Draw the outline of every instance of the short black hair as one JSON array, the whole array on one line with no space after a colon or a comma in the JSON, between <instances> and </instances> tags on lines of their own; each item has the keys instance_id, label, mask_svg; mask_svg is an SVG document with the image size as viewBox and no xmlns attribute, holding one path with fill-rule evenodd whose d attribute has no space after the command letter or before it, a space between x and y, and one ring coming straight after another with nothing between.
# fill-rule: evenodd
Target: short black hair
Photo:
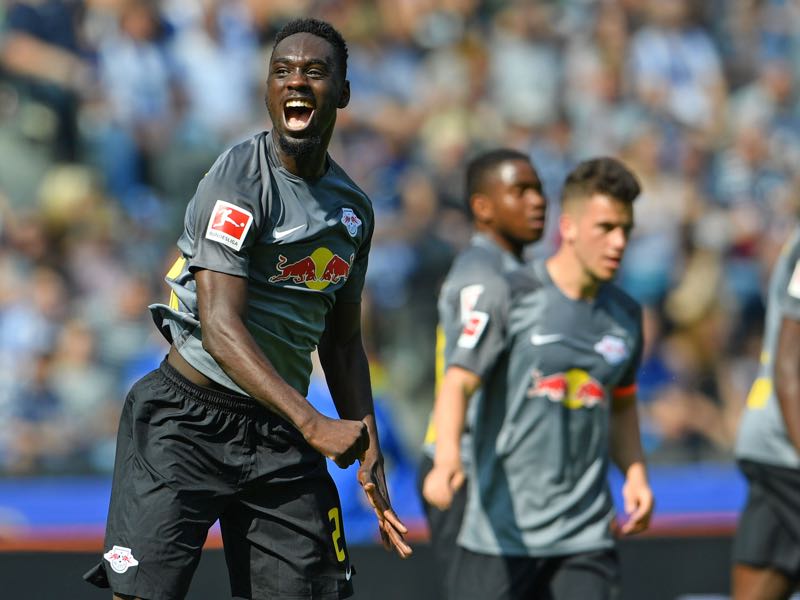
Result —
<instances>
[{"instance_id":1,"label":"short black hair","mask_svg":"<svg viewBox=\"0 0 800 600\"><path fill-rule=\"evenodd\" d=\"M640 183L634 174L620 161L611 157L599 157L579 163L568 175L563 187L561 199L562 203L572 199L588 198L595 194L602 194L625 203L631 203L637 198L641 191Z\"/></svg>"},{"instance_id":2,"label":"short black hair","mask_svg":"<svg viewBox=\"0 0 800 600\"><path fill-rule=\"evenodd\" d=\"M348 50L347 45L341 33L328 23L324 21L312 18L299 18L288 22L277 32L272 51L274 52L276 46L284 39L292 35L300 33L308 33L326 40L332 45L336 53L338 66L341 70L343 79L346 79L347 71Z\"/></svg>"},{"instance_id":3,"label":"short black hair","mask_svg":"<svg viewBox=\"0 0 800 600\"><path fill-rule=\"evenodd\" d=\"M517 150L505 148L501 148L484 152L478 155L468 163L466 171L466 181L467 203L469 208L471 195L484 191L487 180L490 174L503 163L510 161L523 161L531 164L529 156ZM540 180L538 192L542 192Z\"/></svg>"}]
</instances>

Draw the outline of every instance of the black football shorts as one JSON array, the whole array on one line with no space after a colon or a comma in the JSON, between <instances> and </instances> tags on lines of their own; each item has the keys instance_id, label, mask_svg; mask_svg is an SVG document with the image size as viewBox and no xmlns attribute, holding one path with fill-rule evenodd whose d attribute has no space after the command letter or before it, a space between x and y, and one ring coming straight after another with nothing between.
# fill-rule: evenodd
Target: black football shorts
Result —
<instances>
[{"instance_id":1,"label":"black football shorts","mask_svg":"<svg viewBox=\"0 0 800 600\"><path fill-rule=\"evenodd\" d=\"M762 568L773 568L782 572L792 579L800 580L800 470L775 466L753 461L741 460L738 465L746 478L749 486L747 502L741 514L734 542L733 553L734 562Z\"/></svg>"},{"instance_id":2,"label":"black football shorts","mask_svg":"<svg viewBox=\"0 0 800 600\"><path fill-rule=\"evenodd\" d=\"M617 552L613 549L551 557L499 556L476 553L459 546L455 554L455 561L450 573L448 600L576 600L614 600L620 596L620 570Z\"/></svg>"},{"instance_id":3,"label":"black football shorts","mask_svg":"<svg viewBox=\"0 0 800 600\"><path fill-rule=\"evenodd\" d=\"M127 398L121 415L103 560L83 577L96 585L149 600L177 600L185 597L210 527L219 518L233 597L245 599L335 600L352 596L351 567L345 540L339 497L322 456L308 445L300 433L285 420L257 404L250 398L203 388L190 383L166 362L136 383Z\"/></svg>"}]
</instances>

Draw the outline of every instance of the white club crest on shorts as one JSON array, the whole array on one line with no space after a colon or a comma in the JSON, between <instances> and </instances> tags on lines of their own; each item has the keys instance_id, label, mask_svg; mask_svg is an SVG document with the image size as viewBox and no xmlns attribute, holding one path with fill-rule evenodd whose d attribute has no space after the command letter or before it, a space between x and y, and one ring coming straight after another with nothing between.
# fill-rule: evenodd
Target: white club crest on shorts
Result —
<instances>
[{"instance_id":1,"label":"white club crest on shorts","mask_svg":"<svg viewBox=\"0 0 800 600\"><path fill-rule=\"evenodd\" d=\"M362 221L358 217L351 208L344 207L342 211L341 223L345 225L350 236L354 238L358 231L358 228L362 225Z\"/></svg>"},{"instance_id":2,"label":"white club crest on shorts","mask_svg":"<svg viewBox=\"0 0 800 600\"><path fill-rule=\"evenodd\" d=\"M126 572L128 568L137 566L139 563L133 556L130 548L114 545L112 549L105 553L103 556L110 564L113 571L121 574Z\"/></svg>"}]
</instances>

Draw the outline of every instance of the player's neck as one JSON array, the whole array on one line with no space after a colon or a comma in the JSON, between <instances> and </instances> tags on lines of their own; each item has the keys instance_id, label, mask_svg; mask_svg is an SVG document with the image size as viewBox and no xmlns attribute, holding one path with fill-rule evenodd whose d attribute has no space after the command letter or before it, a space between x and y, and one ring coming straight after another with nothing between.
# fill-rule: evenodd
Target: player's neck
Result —
<instances>
[{"instance_id":1,"label":"player's neck","mask_svg":"<svg viewBox=\"0 0 800 600\"><path fill-rule=\"evenodd\" d=\"M297 153L291 152L284 148L281 140L276 139L273 147L277 157L282 166L290 173L303 179L314 180L321 178L327 170L327 148L330 135L323 139L317 139L317 143L312 146Z\"/></svg>"},{"instance_id":2,"label":"player's neck","mask_svg":"<svg viewBox=\"0 0 800 600\"><path fill-rule=\"evenodd\" d=\"M321 178L325 173L327 165L326 154L324 150L317 151L307 154L296 156L287 155L278 148L278 157L283 167L292 174L303 179L314 180Z\"/></svg>"},{"instance_id":3,"label":"player's neck","mask_svg":"<svg viewBox=\"0 0 800 600\"><path fill-rule=\"evenodd\" d=\"M484 226L476 225L476 231L491 239L498 246L518 259L521 260L524 247L522 244L515 243L494 230Z\"/></svg>"},{"instance_id":4,"label":"player's neck","mask_svg":"<svg viewBox=\"0 0 800 600\"><path fill-rule=\"evenodd\" d=\"M577 258L562 249L546 261L546 268L553 282L566 297L576 300L592 300L596 297L600 287L600 282L587 273L583 266Z\"/></svg>"}]
</instances>

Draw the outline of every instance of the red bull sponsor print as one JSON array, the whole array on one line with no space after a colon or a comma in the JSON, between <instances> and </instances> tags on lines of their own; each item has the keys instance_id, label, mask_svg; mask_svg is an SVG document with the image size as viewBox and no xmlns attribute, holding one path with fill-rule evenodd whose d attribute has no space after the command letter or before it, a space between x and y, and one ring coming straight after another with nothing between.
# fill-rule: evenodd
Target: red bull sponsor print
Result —
<instances>
[{"instance_id":1,"label":"red bull sponsor print","mask_svg":"<svg viewBox=\"0 0 800 600\"><path fill-rule=\"evenodd\" d=\"M287 282L293 285L302 285L306 288L317 291L324 289L331 284L337 284L347 280L354 258L354 254L347 260L332 252L328 248L320 247L309 255L292 262L283 254L278 255L278 261L275 266L277 273L269 278L270 283L278 283Z\"/></svg>"},{"instance_id":2,"label":"red bull sponsor print","mask_svg":"<svg viewBox=\"0 0 800 600\"><path fill-rule=\"evenodd\" d=\"M603 385L582 369L572 369L565 372L546 375L535 369L531 375L531 383L526 394L528 398L544 398L552 402L562 404L567 408L573 410L584 408L591 408L599 405L603 405L606 401L606 391Z\"/></svg>"}]
</instances>

